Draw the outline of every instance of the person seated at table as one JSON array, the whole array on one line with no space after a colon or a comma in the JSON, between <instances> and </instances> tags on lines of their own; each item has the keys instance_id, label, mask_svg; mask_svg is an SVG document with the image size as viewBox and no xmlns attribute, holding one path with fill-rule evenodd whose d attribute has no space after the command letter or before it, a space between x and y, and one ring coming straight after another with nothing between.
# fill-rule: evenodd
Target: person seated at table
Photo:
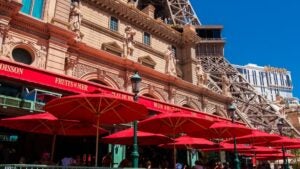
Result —
<instances>
[{"instance_id":1,"label":"person seated at table","mask_svg":"<svg viewBox=\"0 0 300 169\"><path fill-rule=\"evenodd\" d=\"M65 156L61 161L62 166L67 167L72 165L76 162L75 161L71 156Z\"/></svg>"},{"instance_id":2,"label":"person seated at table","mask_svg":"<svg viewBox=\"0 0 300 169\"><path fill-rule=\"evenodd\" d=\"M123 168L132 167L132 163L130 158L128 157L130 156L126 156L125 159L122 160L119 165L119 168Z\"/></svg>"},{"instance_id":3,"label":"person seated at table","mask_svg":"<svg viewBox=\"0 0 300 169\"><path fill-rule=\"evenodd\" d=\"M105 155L102 159L102 166L105 167L110 167L110 166L112 162L112 154L110 151L109 153Z\"/></svg>"},{"instance_id":4,"label":"person seated at table","mask_svg":"<svg viewBox=\"0 0 300 169\"><path fill-rule=\"evenodd\" d=\"M42 152L41 160L40 158L39 164L51 165L55 164L50 160L50 153L48 152L44 152L43 154Z\"/></svg>"}]
</instances>

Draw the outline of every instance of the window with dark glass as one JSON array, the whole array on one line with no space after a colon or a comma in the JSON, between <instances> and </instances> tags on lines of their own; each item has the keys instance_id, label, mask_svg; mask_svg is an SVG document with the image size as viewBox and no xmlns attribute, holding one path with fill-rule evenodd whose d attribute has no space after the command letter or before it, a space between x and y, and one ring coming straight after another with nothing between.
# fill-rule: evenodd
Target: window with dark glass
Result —
<instances>
[{"instance_id":1,"label":"window with dark glass","mask_svg":"<svg viewBox=\"0 0 300 169\"><path fill-rule=\"evenodd\" d=\"M144 39L143 37L143 43L147 45L150 45L151 43L151 35L149 34L150 33L144 32L144 37L143 35Z\"/></svg>"},{"instance_id":2,"label":"window with dark glass","mask_svg":"<svg viewBox=\"0 0 300 169\"><path fill-rule=\"evenodd\" d=\"M13 59L17 62L18 62L30 65L33 61L33 59L30 53L26 50L22 48L15 48L14 50L13 48L12 55Z\"/></svg>"},{"instance_id":3,"label":"window with dark glass","mask_svg":"<svg viewBox=\"0 0 300 169\"><path fill-rule=\"evenodd\" d=\"M110 30L114 31L118 31L118 22L119 22L117 18L113 17L111 17L110 22Z\"/></svg>"},{"instance_id":4,"label":"window with dark glass","mask_svg":"<svg viewBox=\"0 0 300 169\"><path fill-rule=\"evenodd\" d=\"M254 85L257 85L257 78L256 71L254 70L252 71L253 77L253 81Z\"/></svg>"},{"instance_id":5,"label":"window with dark glass","mask_svg":"<svg viewBox=\"0 0 300 169\"><path fill-rule=\"evenodd\" d=\"M22 0L22 5L23 5L21 9L21 13L22 12L26 14L30 15L36 18L41 19L42 17L43 10L44 4L44 0Z\"/></svg>"},{"instance_id":6,"label":"window with dark glass","mask_svg":"<svg viewBox=\"0 0 300 169\"><path fill-rule=\"evenodd\" d=\"M289 88L291 85L291 81L289 75L286 75L286 83Z\"/></svg>"},{"instance_id":7,"label":"window with dark glass","mask_svg":"<svg viewBox=\"0 0 300 169\"><path fill-rule=\"evenodd\" d=\"M275 86L276 85L278 85L278 80L277 73L273 73L274 79Z\"/></svg>"}]
</instances>

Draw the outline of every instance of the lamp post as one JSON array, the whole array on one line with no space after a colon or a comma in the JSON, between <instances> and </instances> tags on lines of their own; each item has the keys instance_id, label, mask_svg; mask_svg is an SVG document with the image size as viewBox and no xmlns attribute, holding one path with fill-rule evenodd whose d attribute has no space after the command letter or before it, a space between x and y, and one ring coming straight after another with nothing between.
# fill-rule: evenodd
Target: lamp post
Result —
<instances>
[{"instance_id":1,"label":"lamp post","mask_svg":"<svg viewBox=\"0 0 300 169\"><path fill-rule=\"evenodd\" d=\"M237 151L236 142L236 138L234 135L234 158L235 156L234 161L234 169L240 169L240 163ZM228 109L229 114L231 118L232 123L236 122L234 121L235 119L235 114L236 108L235 103L234 105L233 103L229 105L227 111Z\"/></svg>"},{"instance_id":2,"label":"lamp post","mask_svg":"<svg viewBox=\"0 0 300 169\"><path fill-rule=\"evenodd\" d=\"M138 162L139 156L138 149L137 132L137 121L136 119L133 123L133 130L134 135L133 140L133 149L131 154L132 158L132 162L133 168L138 168ZM140 83L142 79L141 78L138 73L139 72L135 72L135 74L130 78L132 85L132 91L134 94L133 99L136 103L138 100L138 94L140 90Z\"/></svg>"},{"instance_id":3,"label":"lamp post","mask_svg":"<svg viewBox=\"0 0 300 169\"><path fill-rule=\"evenodd\" d=\"M283 160L283 165L284 169L289 169L288 159L287 161L285 154L285 149L283 145L282 146ZM283 135L283 133L282 132L284 123L283 122L283 118L282 118L278 120L277 127L279 132L282 137Z\"/></svg>"}]
</instances>

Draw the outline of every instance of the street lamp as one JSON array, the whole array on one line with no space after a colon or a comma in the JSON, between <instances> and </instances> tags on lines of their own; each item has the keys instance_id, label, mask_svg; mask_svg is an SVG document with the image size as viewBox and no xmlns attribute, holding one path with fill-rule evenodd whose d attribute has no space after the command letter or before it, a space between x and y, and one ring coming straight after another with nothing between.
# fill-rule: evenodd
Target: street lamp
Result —
<instances>
[{"instance_id":1,"label":"street lamp","mask_svg":"<svg viewBox=\"0 0 300 169\"><path fill-rule=\"evenodd\" d=\"M285 149L283 145L282 146L283 160L283 165L284 169L289 169L288 159L287 161L285 154ZM283 136L282 129L283 131L284 121L283 123L283 118L280 118L277 123L277 127L279 132L281 136Z\"/></svg>"},{"instance_id":2,"label":"street lamp","mask_svg":"<svg viewBox=\"0 0 300 169\"><path fill-rule=\"evenodd\" d=\"M234 169L240 169L240 163L237 151L236 142L236 138L234 135L234 157L235 155L234 162ZM234 103L233 103L229 105L227 109L231 118L232 123L234 123L235 117L235 115L236 107Z\"/></svg>"},{"instance_id":3,"label":"street lamp","mask_svg":"<svg viewBox=\"0 0 300 169\"><path fill-rule=\"evenodd\" d=\"M131 154L132 158L132 162L133 168L138 168L138 159L139 159L137 135L137 121L136 119L133 123L133 130L134 135L133 140L133 149ZM133 99L136 103L138 100L138 94L140 90L140 83L142 79L141 78L138 73L139 72L135 72L135 74L131 76L130 81L131 79L132 87L132 91L134 94Z\"/></svg>"}]
</instances>

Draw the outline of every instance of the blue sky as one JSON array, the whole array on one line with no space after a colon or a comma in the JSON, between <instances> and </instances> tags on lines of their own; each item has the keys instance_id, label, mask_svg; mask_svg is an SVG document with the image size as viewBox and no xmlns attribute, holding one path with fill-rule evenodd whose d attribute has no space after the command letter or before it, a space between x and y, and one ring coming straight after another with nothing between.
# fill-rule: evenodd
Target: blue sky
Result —
<instances>
[{"instance_id":1,"label":"blue sky","mask_svg":"<svg viewBox=\"0 0 300 169\"><path fill-rule=\"evenodd\" d=\"M226 39L225 56L231 63L236 64L244 65L248 63L255 63L261 66L269 65L275 67L280 67L285 68L292 72L292 78L294 86L294 96L300 98L300 70L299 66L300 48L300 0L245 0L190 0L197 15L203 25L224 25L222 36Z\"/></svg>"}]
</instances>

